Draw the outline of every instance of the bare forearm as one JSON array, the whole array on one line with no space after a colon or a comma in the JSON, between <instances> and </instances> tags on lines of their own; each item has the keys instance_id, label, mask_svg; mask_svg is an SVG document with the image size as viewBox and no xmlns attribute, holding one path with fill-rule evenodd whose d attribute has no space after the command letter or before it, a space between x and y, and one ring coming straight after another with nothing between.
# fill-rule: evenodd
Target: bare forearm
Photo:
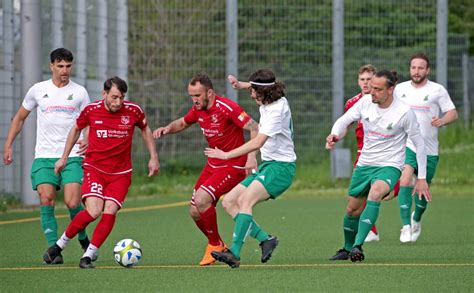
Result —
<instances>
[{"instance_id":1,"label":"bare forearm","mask_svg":"<svg viewBox=\"0 0 474 293\"><path fill-rule=\"evenodd\" d=\"M81 131L75 124L71 129L68 135L64 151L62 155L62 157L63 159L67 159L75 144L79 138L80 136Z\"/></svg>"},{"instance_id":2,"label":"bare forearm","mask_svg":"<svg viewBox=\"0 0 474 293\"><path fill-rule=\"evenodd\" d=\"M150 158L154 159L158 159L158 156L155 145L155 141L154 141L152 133L149 127L144 128L141 133L142 135L142 139L150 155Z\"/></svg>"},{"instance_id":3,"label":"bare forearm","mask_svg":"<svg viewBox=\"0 0 474 293\"><path fill-rule=\"evenodd\" d=\"M452 123L456 121L458 118L458 114L456 110L454 109L446 112L442 118L443 124L443 125L447 125Z\"/></svg>"}]
</instances>

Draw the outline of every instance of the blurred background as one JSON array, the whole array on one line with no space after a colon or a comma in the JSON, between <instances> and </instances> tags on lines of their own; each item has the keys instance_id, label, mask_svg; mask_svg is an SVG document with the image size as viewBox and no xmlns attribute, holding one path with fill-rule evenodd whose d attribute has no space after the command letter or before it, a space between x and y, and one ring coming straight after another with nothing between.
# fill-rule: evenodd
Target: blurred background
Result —
<instances>
[{"instance_id":1,"label":"blurred background","mask_svg":"<svg viewBox=\"0 0 474 293\"><path fill-rule=\"evenodd\" d=\"M324 149L324 140L335 118L342 114L344 101L358 93L357 70L362 64L371 63L379 69L392 69L398 71L401 81L409 79L408 62L410 55L420 51L427 53L431 60L431 80L441 83L447 88L461 116L460 124L467 128L472 127L472 108L474 88L474 0L321 0L274 0L270 1L230 0L150 0L1 0L0 5L0 139L3 145L11 120L21 103L26 90L37 81L50 78L49 52L58 47L66 47L74 53L75 59L72 79L87 88L92 100L99 99L103 81L111 76L117 75L127 80L130 88L127 98L140 104L147 113L150 127L154 129L184 115L192 105L186 91L188 82L196 72L206 72L212 79L217 93L238 101L254 119L258 120L258 108L245 91L237 93L226 84L226 75L233 74L244 80L257 68L271 68L286 86L286 94L291 106L295 132L295 145L300 164L316 164L330 156ZM30 114L29 123L14 144L14 162L12 166L0 165L0 197L10 196L21 198L25 204L33 204L37 196L31 189L29 174L34 148L35 116ZM163 172L171 172L185 168L200 168L205 162L203 151L206 143L198 126L179 134L156 141ZM134 144L134 169L143 172L149 159L146 150L138 136ZM346 138L343 147L352 149L354 141Z\"/></svg>"}]
</instances>

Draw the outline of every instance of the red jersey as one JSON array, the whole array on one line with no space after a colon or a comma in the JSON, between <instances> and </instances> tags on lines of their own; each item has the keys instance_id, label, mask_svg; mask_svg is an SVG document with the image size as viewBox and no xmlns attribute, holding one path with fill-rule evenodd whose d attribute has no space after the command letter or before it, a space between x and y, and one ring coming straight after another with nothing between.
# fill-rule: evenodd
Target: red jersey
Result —
<instances>
[{"instance_id":1,"label":"red jersey","mask_svg":"<svg viewBox=\"0 0 474 293\"><path fill-rule=\"evenodd\" d=\"M361 122L359 120L358 122L355 131L357 143L358 151L361 151L363 146L364 134L363 126ZM345 105L345 109L344 112L346 112L356 103L365 95L361 93L357 95L348 100Z\"/></svg>"},{"instance_id":2,"label":"red jersey","mask_svg":"<svg viewBox=\"0 0 474 293\"><path fill-rule=\"evenodd\" d=\"M83 164L88 165L104 173L114 174L131 172L132 168L131 157L131 147L134 130L136 125L143 130L147 125L145 115L142 109L136 104L125 100L122 107L118 112L111 112L106 109L104 103L104 99L96 102L91 103L85 107L76 121L78 128L82 129L89 126L89 143Z\"/></svg>"},{"instance_id":3,"label":"red jersey","mask_svg":"<svg viewBox=\"0 0 474 293\"><path fill-rule=\"evenodd\" d=\"M216 96L215 102L210 109L203 110L199 111L193 106L184 117L186 124L192 124L197 122L200 126L210 148L216 147L227 152L244 144L243 126L250 120L250 116L236 103L226 98L222 97ZM247 155L237 157L227 160L223 160L215 158L208 158L208 163L212 166L237 166L241 167L245 166Z\"/></svg>"}]
</instances>

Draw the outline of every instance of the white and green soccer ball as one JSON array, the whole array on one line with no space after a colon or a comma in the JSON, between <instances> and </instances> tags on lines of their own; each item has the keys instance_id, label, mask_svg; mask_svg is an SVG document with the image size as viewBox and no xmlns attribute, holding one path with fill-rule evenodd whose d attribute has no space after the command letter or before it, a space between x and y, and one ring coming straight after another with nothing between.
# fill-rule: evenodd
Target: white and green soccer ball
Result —
<instances>
[{"instance_id":1,"label":"white and green soccer ball","mask_svg":"<svg viewBox=\"0 0 474 293\"><path fill-rule=\"evenodd\" d=\"M114 257L116 262L120 265L127 268L131 268L139 263L139 262L142 257L142 252L140 244L136 241L132 239L123 239L116 244L114 248Z\"/></svg>"}]
</instances>

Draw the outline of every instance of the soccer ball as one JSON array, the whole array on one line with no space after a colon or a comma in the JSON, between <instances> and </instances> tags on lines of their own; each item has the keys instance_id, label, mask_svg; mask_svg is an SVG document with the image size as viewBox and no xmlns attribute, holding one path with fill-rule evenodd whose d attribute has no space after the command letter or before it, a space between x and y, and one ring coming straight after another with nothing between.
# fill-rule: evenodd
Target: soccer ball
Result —
<instances>
[{"instance_id":1,"label":"soccer ball","mask_svg":"<svg viewBox=\"0 0 474 293\"><path fill-rule=\"evenodd\" d=\"M114 257L116 262L120 265L127 268L131 268L138 264L138 263L142 257L142 252L141 247L138 242L132 239L123 239L116 244L114 248Z\"/></svg>"}]
</instances>

